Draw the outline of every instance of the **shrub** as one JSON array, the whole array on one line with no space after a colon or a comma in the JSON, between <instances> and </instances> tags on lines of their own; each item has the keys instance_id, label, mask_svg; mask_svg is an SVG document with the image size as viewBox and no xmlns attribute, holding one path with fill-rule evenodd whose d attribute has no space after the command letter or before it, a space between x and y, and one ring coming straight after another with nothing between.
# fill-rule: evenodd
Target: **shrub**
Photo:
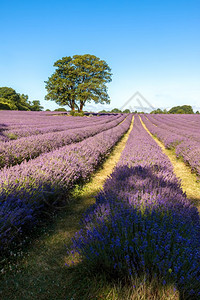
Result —
<instances>
[{"instance_id":1,"label":"shrub","mask_svg":"<svg viewBox=\"0 0 200 300\"><path fill-rule=\"evenodd\" d=\"M84 112L70 111L70 115L73 116L84 116Z\"/></svg>"}]
</instances>

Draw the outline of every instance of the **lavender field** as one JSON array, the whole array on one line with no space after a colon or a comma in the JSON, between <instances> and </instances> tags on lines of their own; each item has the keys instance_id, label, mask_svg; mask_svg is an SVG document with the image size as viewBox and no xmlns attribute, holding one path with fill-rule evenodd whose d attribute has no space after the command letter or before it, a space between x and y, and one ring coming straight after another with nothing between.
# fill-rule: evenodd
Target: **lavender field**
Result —
<instances>
[{"instance_id":1,"label":"lavender field","mask_svg":"<svg viewBox=\"0 0 200 300\"><path fill-rule=\"evenodd\" d=\"M116 276L120 278L128 278L144 275L149 279L156 278L164 285L173 283L180 292L180 299L200 299L200 220L198 210L182 191L180 181L174 174L171 162L151 136L147 132L142 125L138 116L135 116L134 125L124 150L118 163L110 177L106 182L103 189L96 198L96 204L89 208L82 220L82 228L73 239L72 253L78 253L89 268L94 271L99 268L111 276ZM182 122L186 120L190 121L192 130L183 130L184 142L187 133L192 145L194 141L198 142L198 137L192 134L193 128L199 125L199 119L183 117L180 121L180 126L184 127ZM180 135L177 134L177 141L174 136L172 142L180 145ZM166 116L170 125L172 119L178 121L175 116ZM170 139L170 132L165 131L166 136ZM147 124L146 116L142 118ZM198 161L196 166L200 166Z\"/></svg>"},{"instance_id":2,"label":"lavender field","mask_svg":"<svg viewBox=\"0 0 200 300\"><path fill-rule=\"evenodd\" d=\"M78 255L86 265L89 270L104 272L112 277L125 278L139 277L144 274L148 279L157 278L164 285L172 283L180 292L182 299L200 299L200 219L198 210L182 189L180 179L175 176L172 163L142 125L140 118L151 133L164 143L165 147L173 149L196 174L200 177L200 119L198 115L135 115L132 129L120 158L112 173L105 183L102 190L96 197L96 203L85 212L81 222L81 230L76 233L68 250L71 255ZM9 248L16 246L31 229L39 223L40 219L45 217L47 212L56 206L63 205L68 194L76 185L85 182L110 154L113 148L130 127L133 116L124 114L87 117L76 117L57 115L45 112L0 112L0 250L3 255Z\"/></svg>"},{"instance_id":3,"label":"lavender field","mask_svg":"<svg viewBox=\"0 0 200 300\"><path fill-rule=\"evenodd\" d=\"M0 159L1 163L0 178L0 201L1 205L0 209L0 250L5 249L14 243L20 240L20 236L23 236L23 232L27 230L38 223L39 218L45 209L54 205L59 205L65 195L75 184L88 178L104 158L108 155L112 148L122 136L129 128L132 117L123 115L86 118L88 117L46 116L45 113L30 113L26 114L19 112L5 114L5 112L1 112L4 118L1 118L1 132L2 140L0 144ZM17 140L9 140L9 134L15 134L18 132ZM26 137L20 137L26 132L30 129L30 134Z\"/></svg>"},{"instance_id":4,"label":"lavender field","mask_svg":"<svg viewBox=\"0 0 200 300\"><path fill-rule=\"evenodd\" d=\"M143 121L152 134L158 137L164 144L166 148L174 148L176 153L177 157L182 157L185 163L189 165L192 171L197 173L200 180L200 119L199 115L147 115L145 116L141 116Z\"/></svg>"}]
</instances>

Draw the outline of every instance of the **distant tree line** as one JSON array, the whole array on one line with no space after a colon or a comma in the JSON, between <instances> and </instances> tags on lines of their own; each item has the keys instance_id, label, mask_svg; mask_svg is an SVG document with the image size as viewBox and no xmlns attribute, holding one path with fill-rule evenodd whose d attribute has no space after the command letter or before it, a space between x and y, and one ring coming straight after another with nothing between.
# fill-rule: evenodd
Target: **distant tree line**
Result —
<instances>
[{"instance_id":1,"label":"distant tree line","mask_svg":"<svg viewBox=\"0 0 200 300\"><path fill-rule=\"evenodd\" d=\"M163 110L159 108L150 112L150 114L194 114L194 112L191 106L189 105L184 105L182 106L177 106L173 107L168 111L165 109ZM110 111L102 110L98 112L101 113L131 113L131 111L129 110L131 109L126 109L123 111L117 108L115 108ZM140 114L145 112L134 111L133 113L138 113ZM199 114L199 111L196 111L196 114Z\"/></svg>"},{"instance_id":2,"label":"distant tree line","mask_svg":"<svg viewBox=\"0 0 200 300\"><path fill-rule=\"evenodd\" d=\"M177 106L173 107L168 111L166 109L162 110L159 108L155 110L152 111L151 114L194 114L194 112L191 106L189 105L185 105L181 106ZM199 111L196 111L196 114L199 114Z\"/></svg>"},{"instance_id":3,"label":"distant tree line","mask_svg":"<svg viewBox=\"0 0 200 300\"><path fill-rule=\"evenodd\" d=\"M117 108L115 108L110 111L102 110L98 112L100 113L131 113L130 109L126 109L123 111Z\"/></svg>"},{"instance_id":4,"label":"distant tree line","mask_svg":"<svg viewBox=\"0 0 200 300\"><path fill-rule=\"evenodd\" d=\"M140 114L144 114L145 113L141 111L141 112L136 110L134 111L130 111L130 109L121 110L117 108L115 108L109 111L103 110L99 111L99 113L131 113L138 114L136 113Z\"/></svg>"},{"instance_id":5,"label":"distant tree line","mask_svg":"<svg viewBox=\"0 0 200 300\"><path fill-rule=\"evenodd\" d=\"M28 100L28 95L18 93L13 89L9 87L0 87L0 110L13 110L32 111L39 111L43 110L43 107L40 105L40 101L38 100L33 100L32 102Z\"/></svg>"}]
</instances>

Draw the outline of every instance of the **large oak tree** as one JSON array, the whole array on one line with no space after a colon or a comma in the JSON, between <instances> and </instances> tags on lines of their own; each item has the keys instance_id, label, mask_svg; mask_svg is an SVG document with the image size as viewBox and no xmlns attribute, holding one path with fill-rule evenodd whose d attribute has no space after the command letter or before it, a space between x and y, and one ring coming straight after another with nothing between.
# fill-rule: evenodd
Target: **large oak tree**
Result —
<instances>
[{"instance_id":1,"label":"large oak tree","mask_svg":"<svg viewBox=\"0 0 200 300\"><path fill-rule=\"evenodd\" d=\"M91 102L92 99L96 103L111 103L107 92L107 88L106 83L111 82L111 70L106 62L93 55L86 54L84 55L75 55L72 57L64 57L54 63L54 67L56 67L56 69L52 76L48 78L48 81L45 81L46 87L48 93L45 97L46 100L53 100L58 104L63 106L66 105L70 107L73 112L76 109L81 112L86 102Z\"/></svg>"}]
</instances>

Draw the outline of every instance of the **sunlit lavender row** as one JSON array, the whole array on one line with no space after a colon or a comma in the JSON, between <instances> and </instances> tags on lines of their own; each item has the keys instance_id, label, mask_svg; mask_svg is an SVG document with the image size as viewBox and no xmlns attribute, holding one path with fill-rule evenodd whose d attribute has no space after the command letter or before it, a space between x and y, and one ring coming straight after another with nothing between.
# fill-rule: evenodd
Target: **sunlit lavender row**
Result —
<instances>
[{"instance_id":1,"label":"sunlit lavender row","mask_svg":"<svg viewBox=\"0 0 200 300\"><path fill-rule=\"evenodd\" d=\"M56 115L52 114L50 115L46 115L45 112L33 112L29 113L19 112L11 112L0 111L0 117L1 121L0 128L0 140L7 141L11 139L15 139L28 136L34 135L71 129L79 128L91 125L97 124L97 125L109 122L120 117L120 115L114 116L89 117L78 117L74 118L70 116L66 115Z\"/></svg>"},{"instance_id":2,"label":"sunlit lavender row","mask_svg":"<svg viewBox=\"0 0 200 300\"><path fill-rule=\"evenodd\" d=\"M150 122L154 124L154 127L158 127L165 130L169 131L171 133L175 133L182 137L188 138L200 142L200 116L198 115L173 115L175 114L167 115L153 115L149 114L151 115L145 115L145 119L150 121ZM144 119L144 116L142 116L142 119Z\"/></svg>"},{"instance_id":3,"label":"sunlit lavender row","mask_svg":"<svg viewBox=\"0 0 200 300\"><path fill-rule=\"evenodd\" d=\"M57 132L53 132L41 134L34 136L26 137L19 139L0 144L0 168L13 165L18 164L25 160L33 159L43 153L49 152L64 146L72 143L79 142L89 137L106 130L114 127L125 119L125 114L113 120L113 117L110 122L105 122L99 124L95 122L87 125L82 120L82 129L78 128L61 131Z\"/></svg>"},{"instance_id":4,"label":"sunlit lavender row","mask_svg":"<svg viewBox=\"0 0 200 300\"><path fill-rule=\"evenodd\" d=\"M146 132L136 115L133 128L119 162L110 177L106 182L103 190L96 198L96 203L88 209L81 223L83 228L74 236L72 250L78 252L90 270L100 270L113 277L128 277L144 275L150 280L155 277L164 285L173 283L182 295L187 295L188 299L200 299L200 289L199 285L200 279L200 220L197 208L193 206L181 189L179 181L173 172L173 168L168 158L150 135Z\"/></svg>"},{"instance_id":5,"label":"sunlit lavender row","mask_svg":"<svg viewBox=\"0 0 200 300\"><path fill-rule=\"evenodd\" d=\"M38 158L32 159L27 162L25 161L18 165L8 168L3 168L0 173L0 248L4 248L17 239L23 231L23 227L27 231L28 225L32 225L38 222L38 217L47 208L57 204L62 203L62 197L77 183L89 177L99 164L109 153L111 149L128 129L131 122L132 117L130 114L122 123L86 139L79 143L65 146L49 153L41 154Z\"/></svg>"},{"instance_id":6,"label":"sunlit lavender row","mask_svg":"<svg viewBox=\"0 0 200 300\"><path fill-rule=\"evenodd\" d=\"M200 116L198 115L147 115L142 117L143 121L152 134L156 135L165 145L165 147L170 148L175 148L176 153L177 157L182 157L185 163L189 164L192 170L196 172L200 179Z\"/></svg>"}]
</instances>

